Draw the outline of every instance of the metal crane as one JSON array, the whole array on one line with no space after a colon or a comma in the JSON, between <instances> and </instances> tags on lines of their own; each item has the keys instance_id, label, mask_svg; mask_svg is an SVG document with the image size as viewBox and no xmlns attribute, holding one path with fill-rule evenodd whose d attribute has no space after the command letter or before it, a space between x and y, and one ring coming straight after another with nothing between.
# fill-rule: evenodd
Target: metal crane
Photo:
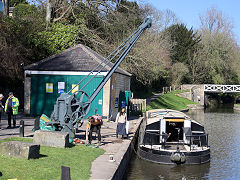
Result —
<instances>
[{"instance_id":1,"label":"metal crane","mask_svg":"<svg viewBox=\"0 0 240 180\"><path fill-rule=\"evenodd\" d=\"M86 76L74 87L67 93L63 93L58 97L54 106L54 109L51 115L51 122L46 123L46 125L51 125L57 130L69 133L69 139L73 138L75 133L74 126L78 124L78 123L82 124L86 115L87 115L91 107L91 103L95 98L107 82L111 77L114 72L119 66L146 28L150 28L152 24L152 20L150 18L146 18L144 21L133 34L132 34L117 48L106 58L100 63ZM113 66L92 94L90 97L83 89L103 70L104 66L105 67L112 61L117 58L117 59ZM79 85L88 77L94 74L95 75L91 77L89 81L82 86L81 89L75 92L70 95L70 93L73 89ZM101 67L98 71L96 70Z\"/></svg>"}]
</instances>

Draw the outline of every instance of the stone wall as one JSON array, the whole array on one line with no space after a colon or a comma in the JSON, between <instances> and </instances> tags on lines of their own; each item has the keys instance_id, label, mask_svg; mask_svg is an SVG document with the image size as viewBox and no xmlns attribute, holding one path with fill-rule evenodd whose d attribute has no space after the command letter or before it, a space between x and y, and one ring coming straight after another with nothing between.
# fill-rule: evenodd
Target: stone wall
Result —
<instances>
[{"instance_id":1,"label":"stone wall","mask_svg":"<svg viewBox=\"0 0 240 180\"><path fill-rule=\"evenodd\" d=\"M184 84L183 86L182 84L182 89L185 90L189 90L191 91L186 93L188 93L188 95L184 95L189 99L200 104L200 105L204 105L204 85L196 85L188 84Z\"/></svg>"}]
</instances>

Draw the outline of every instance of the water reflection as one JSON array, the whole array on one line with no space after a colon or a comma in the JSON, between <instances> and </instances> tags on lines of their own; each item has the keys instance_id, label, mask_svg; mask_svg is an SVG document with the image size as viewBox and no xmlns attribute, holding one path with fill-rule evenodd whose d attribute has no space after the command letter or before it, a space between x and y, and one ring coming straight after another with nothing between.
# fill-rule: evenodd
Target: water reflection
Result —
<instances>
[{"instance_id":1,"label":"water reflection","mask_svg":"<svg viewBox=\"0 0 240 180\"><path fill-rule=\"evenodd\" d=\"M126 178L130 180L135 179L145 179L149 180L162 179L167 179L176 180L183 179L181 180L188 179L198 179L198 177L203 177L202 179L207 179L205 178L209 172L209 170L210 164L208 163L201 165L165 165L155 164L150 162L144 161L135 156L134 156L131 167L129 170L128 178Z\"/></svg>"},{"instance_id":2,"label":"water reflection","mask_svg":"<svg viewBox=\"0 0 240 180\"><path fill-rule=\"evenodd\" d=\"M179 166L173 165L161 165L153 163L148 162L135 157L132 159L127 179L194 179L240 179L240 113L233 110L231 105L226 106L217 108L203 111L192 111L187 114L205 126L205 130L209 135L209 144L211 148L211 159L210 163L199 165L183 165Z\"/></svg>"}]
</instances>

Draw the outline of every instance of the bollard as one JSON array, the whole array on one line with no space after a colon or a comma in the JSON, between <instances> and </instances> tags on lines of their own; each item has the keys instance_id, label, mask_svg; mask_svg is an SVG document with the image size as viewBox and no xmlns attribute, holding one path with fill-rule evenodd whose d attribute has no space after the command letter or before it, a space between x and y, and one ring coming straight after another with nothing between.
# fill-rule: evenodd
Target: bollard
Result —
<instances>
[{"instance_id":1,"label":"bollard","mask_svg":"<svg viewBox=\"0 0 240 180\"><path fill-rule=\"evenodd\" d=\"M34 124L34 130L36 131L40 129L40 118L39 117L35 119Z\"/></svg>"},{"instance_id":2,"label":"bollard","mask_svg":"<svg viewBox=\"0 0 240 180\"><path fill-rule=\"evenodd\" d=\"M24 121L22 119L20 122L19 133L20 138L21 137L24 137Z\"/></svg>"},{"instance_id":3,"label":"bollard","mask_svg":"<svg viewBox=\"0 0 240 180\"><path fill-rule=\"evenodd\" d=\"M71 180L70 173L70 168L69 167L61 166L61 180Z\"/></svg>"}]
</instances>

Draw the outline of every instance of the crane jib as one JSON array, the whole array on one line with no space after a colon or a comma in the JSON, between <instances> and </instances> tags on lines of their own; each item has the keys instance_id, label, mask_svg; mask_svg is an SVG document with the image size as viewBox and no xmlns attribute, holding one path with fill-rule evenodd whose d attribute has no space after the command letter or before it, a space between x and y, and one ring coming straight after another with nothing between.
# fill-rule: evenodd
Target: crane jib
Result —
<instances>
[{"instance_id":1,"label":"crane jib","mask_svg":"<svg viewBox=\"0 0 240 180\"><path fill-rule=\"evenodd\" d=\"M78 123L82 124L85 117L88 113L91 107L91 103L96 97L103 87L111 77L116 69L117 69L126 56L139 38L146 28L150 28L152 24L152 20L150 18L146 18L144 21L133 34L132 34L106 58L101 62L86 76L75 86L77 86L82 83L85 79L91 75L93 75L88 82L83 85L80 90L75 92L70 95L70 92L76 87L73 87L68 93L63 93L58 97L56 102L54 106L54 109L51 115L51 122L44 123L47 125L55 126L55 129L61 131L69 133L69 137L71 140L74 136L74 126ZM116 58L117 56L118 58L109 71L92 94L91 97L85 92L83 90L108 64ZM96 72L96 71L100 66L101 68Z\"/></svg>"}]
</instances>

